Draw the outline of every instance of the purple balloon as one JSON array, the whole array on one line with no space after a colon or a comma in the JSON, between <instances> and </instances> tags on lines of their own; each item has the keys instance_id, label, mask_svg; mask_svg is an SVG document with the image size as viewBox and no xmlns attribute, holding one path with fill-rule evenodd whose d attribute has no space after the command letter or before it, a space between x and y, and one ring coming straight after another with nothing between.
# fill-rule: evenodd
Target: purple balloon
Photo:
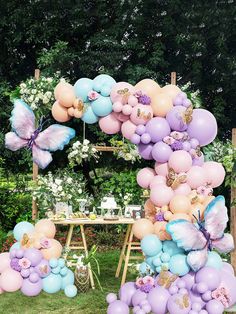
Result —
<instances>
[{"instance_id":1,"label":"purple balloon","mask_svg":"<svg viewBox=\"0 0 236 314\"><path fill-rule=\"evenodd\" d=\"M234 269L231 264L227 263L228 262L223 262L223 266L221 270L226 272L234 276Z\"/></svg>"},{"instance_id":2,"label":"purple balloon","mask_svg":"<svg viewBox=\"0 0 236 314\"><path fill-rule=\"evenodd\" d=\"M184 99L182 105L187 108L187 107L191 106L192 103L191 102L189 99Z\"/></svg>"},{"instance_id":3,"label":"purple balloon","mask_svg":"<svg viewBox=\"0 0 236 314\"><path fill-rule=\"evenodd\" d=\"M220 271L221 273L222 278L221 285L226 288L229 292L230 294L230 298L229 307L230 307L236 303L236 277L221 269Z\"/></svg>"},{"instance_id":4,"label":"purple balloon","mask_svg":"<svg viewBox=\"0 0 236 314\"><path fill-rule=\"evenodd\" d=\"M196 288L198 292L202 294L203 293L205 293L208 289L208 287L206 283L202 282L201 282L199 283L198 283Z\"/></svg>"},{"instance_id":5,"label":"purple balloon","mask_svg":"<svg viewBox=\"0 0 236 314\"><path fill-rule=\"evenodd\" d=\"M34 266L38 265L42 259L43 257L42 252L41 254L40 250L34 248L30 248L26 250L25 249L24 256L24 257L29 259L31 261L31 265Z\"/></svg>"},{"instance_id":6,"label":"purple balloon","mask_svg":"<svg viewBox=\"0 0 236 314\"><path fill-rule=\"evenodd\" d=\"M193 158L192 162L192 166L202 166L204 163L204 154L202 153L200 157L194 158Z\"/></svg>"},{"instance_id":7,"label":"purple balloon","mask_svg":"<svg viewBox=\"0 0 236 314\"><path fill-rule=\"evenodd\" d=\"M224 307L222 303L220 301L216 300L212 299L214 300L209 301L206 305L206 309L208 312L208 314L222 314L224 311Z\"/></svg>"},{"instance_id":8,"label":"purple balloon","mask_svg":"<svg viewBox=\"0 0 236 314\"><path fill-rule=\"evenodd\" d=\"M183 100L187 99L187 94L184 92L180 92L179 94L180 96Z\"/></svg>"},{"instance_id":9,"label":"purple balloon","mask_svg":"<svg viewBox=\"0 0 236 314\"><path fill-rule=\"evenodd\" d=\"M167 303L170 296L169 291L162 287L155 287L155 288L151 290L147 297L150 305L151 305L152 311L156 314L166 314L167 310Z\"/></svg>"},{"instance_id":10,"label":"purple balloon","mask_svg":"<svg viewBox=\"0 0 236 314\"><path fill-rule=\"evenodd\" d=\"M220 272L216 269L212 267L204 267L198 271L195 278L196 279L196 283L198 283L202 282L206 284L209 290L213 291L214 290L220 285L221 279Z\"/></svg>"},{"instance_id":11,"label":"purple balloon","mask_svg":"<svg viewBox=\"0 0 236 314\"><path fill-rule=\"evenodd\" d=\"M137 126L136 129L136 134L140 135L140 136L146 132L146 127L143 125L141 124Z\"/></svg>"},{"instance_id":12,"label":"purple balloon","mask_svg":"<svg viewBox=\"0 0 236 314\"><path fill-rule=\"evenodd\" d=\"M196 149L197 147L198 145L199 147L199 141L197 139L193 138L189 140L191 141L190 142L191 148Z\"/></svg>"},{"instance_id":13,"label":"purple balloon","mask_svg":"<svg viewBox=\"0 0 236 314\"><path fill-rule=\"evenodd\" d=\"M186 110L186 108L182 106L174 106L167 114L166 119L168 122L171 129L175 131L183 131L187 130L188 125L183 122L182 116Z\"/></svg>"},{"instance_id":14,"label":"purple balloon","mask_svg":"<svg viewBox=\"0 0 236 314\"><path fill-rule=\"evenodd\" d=\"M190 272L181 278L181 280L184 280L186 285L186 287L189 291L192 288L195 282L195 273L191 271L192 272Z\"/></svg>"},{"instance_id":15,"label":"purple balloon","mask_svg":"<svg viewBox=\"0 0 236 314\"><path fill-rule=\"evenodd\" d=\"M41 278L38 282L34 283L33 283L28 279L24 279L23 282L21 289L21 291L24 295L29 296L36 296L41 292L42 288L42 282Z\"/></svg>"},{"instance_id":16,"label":"purple balloon","mask_svg":"<svg viewBox=\"0 0 236 314\"><path fill-rule=\"evenodd\" d=\"M51 268L50 268L48 260L44 259L42 259L40 263L34 268L36 273L42 278L43 278L47 277L50 273L51 272Z\"/></svg>"},{"instance_id":17,"label":"purple balloon","mask_svg":"<svg viewBox=\"0 0 236 314\"><path fill-rule=\"evenodd\" d=\"M119 300L117 300L115 301L110 304L109 305L107 310L107 314L129 314L129 308L127 304Z\"/></svg>"},{"instance_id":18,"label":"purple balloon","mask_svg":"<svg viewBox=\"0 0 236 314\"><path fill-rule=\"evenodd\" d=\"M10 257L11 259L16 257L16 255L17 249L15 249L13 248L10 252Z\"/></svg>"},{"instance_id":19,"label":"purple balloon","mask_svg":"<svg viewBox=\"0 0 236 314\"><path fill-rule=\"evenodd\" d=\"M38 274L36 272L31 274L30 274L29 278L30 282L34 283L38 282L40 278Z\"/></svg>"},{"instance_id":20,"label":"purple balloon","mask_svg":"<svg viewBox=\"0 0 236 314\"><path fill-rule=\"evenodd\" d=\"M132 298L136 291L137 291L136 286L134 282L127 282L121 287L119 293L119 297L121 301L126 303L129 306L131 306L132 302Z\"/></svg>"},{"instance_id":21,"label":"purple balloon","mask_svg":"<svg viewBox=\"0 0 236 314\"><path fill-rule=\"evenodd\" d=\"M134 133L131 137L131 143L135 144L135 145L139 144L141 139L139 135L135 134Z\"/></svg>"},{"instance_id":22,"label":"purple balloon","mask_svg":"<svg viewBox=\"0 0 236 314\"><path fill-rule=\"evenodd\" d=\"M157 162L164 163L168 161L173 151L172 150L170 146L163 142L157 142L153 147L152 151L152 155L153 159L157 161Z\"/></svg>"},{"instance_id":23,"label":"purple balloon","mask_svg":"<svg viewBox=\"0 0 236 314\"><path fill-rule=\"evenodd\" d=\"M203 296L201 296L203 301L207 302L211 300L212 298L212 292L210 290L206 291L206 292L201 295Z\"/></svg>"},{"instance_id":24,"label":"purple balloon","mask_svg":"<svg viewBox=\"0 0 236 314\"><path fill-rule=\"evenodd\" d=\"M202 300L201 296L198 292L194 292L190 290L189 292L190 300L191 298L191 303L197 303L201 304L202 309L204 307L206 303Z\"/></svg>"},{"instance_id":25,"label":"purple balloon","mask_svg":"<svg viewBox=\"0 0 236 314\"><path fill-rule=\"evenodd\" d=\"M21 271L21 275L24 279L25 278L29 277L30 273L30 270L28 269L22 269Z\"/></svg>"},{"instance_id":26,"label":"purple balloon","mask_svg":"<svg viewBox=\"0 0 236 314\"><path fill-rule=\"evenodd\" d=\"M168 310L170 314L188 314L191 309L191 303L189 298L188 307L182 306L182 305L184 301L184 296L180 294L174 294L176 295L172 295L169 299L167 305ZM186 303L185 305L187 305Z\"/></svg>"},{"instance_id":27,"label":"purple balloon","mask_svg":"<svg viewBox=\"0 0 236 314\"><path fill-rule=\"evenodd\" d=\"M182 143L183 150L188 151L191 149L191 146L189 142L187 141L186 141Z\"/></svg>"},{"instance_id":28,"label":"purple balloon","mask_svg":"<svg viewBox=\"0 0 236 314\"><path fill-rule=\"evenodd\" d=\"M132 297L132 305L135 306L139 305L142 301L147 300L147 295L146 293L141 291L139 289L137 290L136 291Z\"/></svg>"},{"instance_id":29,"label":"purple balloon","mask_svg":"<svg viewBox=\"0 0 236 314\"><path fill-rule=\"evenodd\" d=\"M174 98L173 103L174 106L178 106L182 105L183 101L183 100L180 94L179 94Z\"/></svg>"},{"instance_id":30,"label":"purple balloon","mask_svg":"<svg viewBox=\"0 0 236 314\"><path fill-rule=\"evenodd\" d=\"M153 160L152 154L153 144L139 144L138 147L139 155L140 153L141 157L145 159L146 160Z\"/></svg>"},{"instance_id":31,"label":"purple balloon","mask_svg":"<svg viewBox=\"0 0 236 314\"><path fill-rule=\"evenodd\" d=\"M178 288L177 286L173 285L169 288L169 293L172 295L177 294L179 289Z\"/></svg>"},{"instance_id":32,"label":"purple balloon","mask_svg":"<svg viewBox=\"0 0 236 314\"><path fill-rule=\"evenodd\" d=\"M117 300L117 295L114 293L110 293L106 296L106 300L108 304L109 304Z\"/></svg>"},{"instance_id":33,"label":"purple balloon","mask_svg":"<svg viewBox=\"0 0 236 314\"><path fill-rule=\"evenodd\" d=\"M24 254L24 250L22 249L17 249L16 252L16 257L19 259L23 258Z\"/></svg>"},{"instance_id":34,"label":"purple balloon","mask_svg":"<svg viewBox=\"0 0 236 314\"><path fill-rule=\"evenodd\" d=\"M143 133L145 134L141 135L141 142L144 144L149 144L151 141L151 135L150 137L149 133Z\"/></svg>"},{"instance_id":35,"label":"purple balloon","mask_svg":"<svg viewBox=\"0 0 236 314\"><path fill-rule=\"evenodd\" d=\"M35 268L33 267L31 267L29 268L30 274L35 272Z\"/></svg>"},{"instance_id":36,"label":"purple balloon","mask_svg":"<svg viewBox=\"0 0 236 314\"><path fill-rule=\"evenodd\" d=\"M149 133L151 137L152 142L155 143L156 143L162 140L164 137L169 135L171 131L168 123L165 118L159 117L154 117L156 118L152 118L146 125L146 133Z\"/></svg>"},{"instance_id":37,"label":"purple balloon","mask_svg":"<svg viewBox=\"0 0 236 314\"><path fill-rule=\"evenodd\" d=\"M217 123L215 118L212 113L207 110L203 109L194 109L193 111L192 120L188 126L187 132L191 138L196 138L199 142L200 146L204 146L210 144L215 138L217 134Z\"/></svg>"}]
</instances>

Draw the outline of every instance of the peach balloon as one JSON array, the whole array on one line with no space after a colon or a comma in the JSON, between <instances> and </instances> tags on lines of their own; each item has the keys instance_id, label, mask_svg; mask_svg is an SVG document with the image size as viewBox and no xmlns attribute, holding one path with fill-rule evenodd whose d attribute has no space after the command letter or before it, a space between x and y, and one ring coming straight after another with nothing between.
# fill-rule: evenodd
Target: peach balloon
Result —
<instances>
[{"instance_id":1,"label":"peach balloon","mask_svg":"<svg viewBox=\"0 0 236 314\"><path fill-rule=\"evenodd\" d=\"M169 95L162 93L155 95L152 99L151 105L153 110L153 114L154 116L165 117L169 111L173 108L173 103L171 98Z\"/></svg>"},{"instance_id":2,"label":"peach balloon","mask_svg":"<svg viewBox=\"0 0 236 314\"><path fill-rule=\"evenodd\" d=\"M149 105L148 105L139 104L132 108L131 116L130 114L130 119L134 124L139 125L141 124L144 125L150 120L152 119L153 115L153 110L151 106Z\"/></svg>"},{"instance_id":3,"label":"peach balloon","mask_svg":"<svg viewBox=\"0 0 236 314\"><path fill-rule=\"evenodd\" d=\"M169 233L167 233L166 228L167 222L163 221L158 221L154 223L154 232L158 237L161 241L167 240L171 240L171 237Z\"/></svg>"},{"instance_id":4,"label":"peach balloon","mask_svg":"<svg viewBox=\"0 0 236 314\"><path fill-rule=\"evenodd\" d=\"M207 180L207 183L213 188L215 188L219 186L223 183L225 176L225 170L221 163L216 162L212 161L207 161L209 162L205 162L202 167L205 169L206 176Z\"/></svg>"},{"instance_id":5,"label":"peach balloon","mask_svg":"<svg viewBox=\"0 0 236 314\"><path fill-rule=\"evenodd\" d=\"M32 243L31 247L33 247L39 249L41 248L41 240L45 238L45 235L43 233L35 232L29 237L32 238Z\"/></svg>"},{"instance_id":6,"label":"peach balloon","mask_svg":"<svg viewBox=\"0 0 236 314\"><path fill-rule=\"evenodd\" d=\"M166 184L166 177L160 175L156 175L150 182L150 189L152 189L155 185L160 184Z\"/></svg>"},{"instance_id":7,"label":"peach balloon","mask_svg":"<svg viewBox=\"0 0 236 314\"><path fill-rule=\"evenodd\" d=\"M162 86L161 93L164 93L169 96L172 100L172 102L174 98L181 92L180 88L179 88L175 85L169 84L167 85L163 87Z\"/></svg>"},{"instance_id":8,"label":"peach balloon","mask_svg":"<svg viewBox=\"0 0 236 314\"><path fill-rule=\"evenodd\" d=\"M164 213L164 219L168 221L172 219L173 215L173 213L169 211L168 211Z\"/></svg>"},{"instance_id":9,"label":"peach balloon","mask_svg":"<svg viewBox=\"0 0 236 314\"><path fill-rule=\"evenodd\" d=\"M73 104L76 98L73 86L69 84L65 87L64 87L60 93L58 93L58 97L57 100L59 103L61 105L65 107L71 107Z\"/></svg>"},{"instance_id":10,"label":"peach balloon","mask_svg":"<svg viewBox=\"0 0 236 314\"><path fill-rule=\"evenodd\" d=\"M64 93L64 91L70 89L72 86L72 88L74 87L70 84L66 82L61 82L63 81L59 82L56 86L54 90L54 95L56 100L58 99L60 95Z\"/></svg>"},{"instance_id":11,"label":"peach balloon","mask_svg":"<svg viewBox=\"0 0 236 314\"><path fill-rule=\"evenodd\" d=\"M3 252L5 253L1 253L0 256L0 274L6 269L10 267L10 254L7 252Z\"/></svg>"},{"instance_id":12,"label":"peach balloon","mask_svg":"<svg viewBox=\"0 0 236 314\"><path fill-rule=\"evenodd\" d=\"M42 254L45 259L50 260L52 258L59 258L61 256L62 250L62 246L58 241L54 239L50 239L50 247L47 249L41 249Z\"/></svg>"},{"instance_id":13,"label":"peach balloon","mask_svg":"<svg viewBox=\"0 0 236 314\"><path fill-rule=\"evenodd\" d=\"M52 115L55 120L59 122L66 122L70 120L71 118L68 113L67 108L63 107L56 101L53 105L51 109Z\"/></svg>"},{"instance_id":14,"label":"peach balloon","mask_svg":"<svg viewBox=\"0 0 236 314\"><path fill-rule=\"evenodd\" d=\"M170 209L174 214L179 213L189 213L191 210L191 203L188 197L184 195L176 195L171 199L170 204Z\"/></svg>"},{"instance_id":15,"label":"peach balloon","mask_svg":"<svg viewBox=\"0 0 236 314\"><path fill-rule=\"evenodd\" d=\"M152 98L153 95L160 93L161 89L160 87L154 80L150 79L143 79L135 85L135 88L136 90L140 90Z\"/></svg>"},{"instance_id":16,"label":"peach balloon","mask_svg":"<svg viewBox=\"0 0 236 314\"><path fill-rule=\"evenodd\" d=\"M206 207L210 202L214 200L215 196L211 195L213 196L206 196L205 201L204 199L203 205Z\"/></svg>"},{"instance_id":17,"label":"peach balloon","mask_svg":"<svg viewBox=\"0 0 236 314\"><path fill-rule=\"evenodd\" d=\"M168 205L170 201L174 195L174 193L172 189L164 184L156 184L151 190L150 194L150 198L153 203L158 206Z\"/></svg>"},{"instance_id":18,"label":"peach balloon","mask_svg":"<svg viewBox=\"0 0 236 314\"><path fill-rule=\"evenodd\" d=\"M129 120L125 122L124 122L121 127L121 132L124 137L129 140L130 140L132 136L135 132L136 128L136 125Z\"/></svg>"},{"instance_id":19,"label":"peach balloon","mask_svg":"<svg viewBox=\"0 0 236 314\"><path fill-rule=\"evenodd\" d=\"M137 173L137 182L139 185L140 186L145 189L149 188L150 183L155 176L155 172L154 169L147 167L142 169Z\"/></svg>"},{"instance_id":20,"label":"peach balloon","mask_svg":"<svg viewBox=\"0 0 236 314\"><path fill-rule=\"evenodd\" d=\"M73 107L68 108L68 111L67 111L70 116L73 117L75 112L75 108Z\"/></svg>"},{"instance_id":21,"label":"peach balloon","mask_svg":"<svg viewBox=\"0 0 236 314\"><path fill-rule=\"evenodd\" d=\"M157 174L160 175L165 176L163 177L167 176L169 170L168 163L163 163L155 162L155 166L154 167Z\"/></svg>"},{"instance_id":22,"label":"peach balloon","mask_svg":"<svg viewBox=\"0 0 236 314\"><path fill-rule=\"evenodd\" d=\"M173 214L172 218L169 220L172 221L181 219L186 220L191 222L192 219L190 215L182 213L175 213L177 214Z\"/></svg>"},{"instance_id":23,"label":"peach balloon","mask_svg":"<svg viewBox=\"0 0 236 314\"><path fill-rule=\"evenodd\" d=\"M176 173L187 172L191 168L192 164L192 159L191 155L187 152L183 150L178 150L176 151L175 151L171 154L168 162L169 168L173 168L173 169Z\"/></svg>"},{"instance_id":24,"label":"peach balloon","mask_svg":"<svg viewBox=\"0 0 236 314\"><path fill-rule=\"evenodd\" d=\"M195 189L205 184L206 184L207 181L206 172L204 168L199 166L192 166L190 170L187 173L187 184L193 189Z\"/></svg>"},{"instance_id":25,"label":"peach balloon","mask_svg":"<svg viewBox=\"0 0 236 314\"><path fill-rule=\"evenodd\" d=\"M177 195L190 195L188 194L192 191L191 190L190 186L186 183L184 183L180 184L174 191L174 194Z\"/></svg>"},{"instance_id":26,"label":"peach balloon","mask_svg":"<svg viewBox=\"0 0 236 314\"><path fill-rule=\"evenodd\" d=\"M47 219L42 219L38 221L35 226L35 231L39 233L41 233L45 235L45 237L53 239L56 233L56 229L55 225L51 220Z\"/></svg>"},{"instance_id":27,"label":"peach balloon","mask_svg":"<svg viewBox=\"0 0 236 314\"><path fill-rule=\"evenodd\" d=\"M134 236L141 240L143 237L149 234L153 234L154 232L154 226L152 222L149 219L143 218L142 219L136 220L134 224L132 229Z\"/></svg>"},{"instance_id":28,"label":"peach balloon","mask_svg":"<svg viewBox=\"0 0 236 314\"><path fill-rule=\"evenodd\" d=\"M74 117L77 118L81 118L83 115L83 111L79 110L76 108L74 110Z\"/></svg>"},{"instance_id":29,"label":"peach balloon","mask_svg":"<svg viewBox=\"0 0 236 314\"><path fill-rule=\"evenodd\" d=\"M196 217L198 220L199 216L199 212L200 214L200 218L203 219L204 212L205 210L205 206L203 204L199 203L196 203L191 206L191 211L193 222L196 222Z\"/></svg>"},{"instance_id":30,"label":"peach balloon","mask_svg":"<svg viewBox=\"0 0 236 314\"><path fill-rule=\"evenodd\" d=\"M150 199L148 199L145 203L144 205L145 217L152 221L154 224L155 220L156 208L154 204L152 203Z\"/></svg>"},{"instance_id":31,"label":"peach balloon","mask_svg":"<svg viewBox=\"0 0 236 314\"><path fill-rule=\"evenodd\" d=\"M135 92L135 88L130 84L126 82L119 82L115 84L114 84L111 91L110 96L112 103L119 102L120 102L123 104L127 104L129 96L133 94ZM127 88L127 92L125 92L126 90Z\"/></svg>"}]
</instances>

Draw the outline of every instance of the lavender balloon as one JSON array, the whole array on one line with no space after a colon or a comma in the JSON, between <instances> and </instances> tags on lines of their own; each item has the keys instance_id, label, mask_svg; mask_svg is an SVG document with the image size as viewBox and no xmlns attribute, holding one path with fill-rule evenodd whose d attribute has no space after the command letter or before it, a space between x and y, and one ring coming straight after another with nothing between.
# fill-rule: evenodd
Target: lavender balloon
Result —
<instances>
[{"instance_id":1,"label":"lavender balloon","mask_svg":"<svg viewBox=\"0 0 236 314\"><path fill-rule=\"evenodd\" d=\"M155 143L156 143L162 140L164 137L169 135L171 130L170 131L170 127L168 123L165 118L159 117L154 117L156 118L152 118L146 125L146 133L149 133L151 137L152 142Z\"/></svg>"},{"instance_id":2,"label":"lavender balloon","mask_svg":"<svg viewBox=\"0 0 236 314\"><path fill-rule=\"evenodd\" d=\"M204 163L204 155L202 152L201 156L194 158L193 158L192 162L192 166L202 166Z\"/></svg>"},{"instance_id":3,"label":"lavender balloon","mask_svg":"<svg viewBox=\"0 0 236 314\"><path fill-rule=\"evenodd\" d=\"M170 297L168 301L167 307L170 314L188 314L191 309L191 302L189 296L188 295L176 294Z\"/></svg>"},{"instance_id":4,"label":"lavender balloon","mask_svg":"<svg viewBox=\"0 0 236 314\"><path fill-rule=\"evenodd\" d=\"M183 131L187 130L188 126L184 121L183 116L186 110L186 108L182 106L175 106L169 111L166 117L166 119L168 122L171 129L175 131Z\"/></svg>"},{"instance_id":5,"label":"lavender balloon","mask_svg":"<svg viewBox=\"0 0 236 314\"><path fill-rule=\"evenodd\" d=\"M139 144L138 147L139 155L140 153L141 157L145 159L146 160L153 160L152 154L153 144Z\"/></svg>"},{"instance_id":6,"label":"lavender balloon","mask_svg":"<svg viewBox=\"0 0 236 314\"><path fill-rule=\"evenodd\" d=\"M145 134L141 135L141 142L144 144L149 144L151 141L151 135L150 137L149 133L143 133Z\"/></svg>"},{"instance_id":7,"label":"lavender balloon","mask_svg":"<svg viewBox=\"0 0 236 314\"><path fill-rule=\"evenodd\" d=\"M164 163L168 161L173 151L172 150L170 147L170 146L163 142L157 142L153 147L152 151L152 155L153 159L157 161L157 162Z\"/></svg>"},{"instance_id":8,"label":"lavender balloon","mask_svg":"<svg viewBox=\"0 0 236 314\"><path fill-rule=\"evenodd\" d=\"M147 295L146 293L141 291L142 290L136 290L136 291L132 297L132 304L134 307L140 304L142 301L147 300Z\"/></svg>"},{"instance_id":9,"label":"lavender balloon","mask_svg":"<svg viewBox=\"0 0 236 314\"><path fill-rule=\"evenodd\" d=\"M167 310L167 303L170 296L169 291L162 287L157 287L153 289L152 289L148 295L148 297L147 298L154 314L166 314Z\"/></svg>"},{"instance_id":10,"label":"lavender balloon","mask_svg":"<svg viewBox=\"0 0 236 314\"><path fill-rule=\"evenodd\" d=\"M208 312L208 314L222 314L224 312L224 308L223 304L219 301L215 300L213 300L209 301L206 305L206 309Z\"/></svg>"},{"instance_id":11,"label":"lavender balloon","mask_svg":"<svg viewBox=\"0 0 236 314\"><path fill-rule=\"evenodd\" d=\"M117 295L113 293L110 293L106 296L106 300L108 304L109 304L117 300Z\"/></svg>"},{"instance_id":12,"label":"lavender balloon","mask_svg":"<svg viewBox=\"0 0 236 314\"><path fill-rule=\"evenodd\" d=\"M42 281L41 279L36 282L37 283L33 283L28 279L24 279L23 282L21 289L21 291L24 295L29 296L36 296L41 292L42 288Z\"/></svg>"},{"instance_id":13,"label":"lavender balloon","mask_svg":"<svg viewBox=\"0 0 236 314\"><path fill-rule=\"evenodd\" d=\"M121 301L126 303L129 306L131 306L132 302L132 298L136 291L137 291L136 286L134 282L127 282L121 287L119 293L119 297Z\"/></svg>"},{"instance_id":14,"label":"lavender balloon","mask_svg":"<svg viewBox=\"0 0 236 314\"><path fill-rule=\"evenodd\" d=\"M130 140L132 141L130 142L136 145L138 145L139 144L141 139L139 135L138 134L134 134L132 135Z\"/></svg>"},{"instance_id":15,"label":"lavender balloon","mask_svg":"<svg viewBox=\"0 0 236 314\"><path fill-rule=\"evenodd\" d=\"M214 290L220 285L221 277L220 273L217 269L210 267L204 267L198 271L196 275L196 283L198 283L202 282L206 284L209 290L213 291Z\"/></svg>"},{"instance_id":16,"label":"lavender balloon","mask_svg":"<svg viewBox=\"0 0 236 314\"><path fill-rule=\"evenodd\" d=\"M230 294L230 298L229 307L230 307L236 303L236 277L221 269L221 278L222 276L221 286L225 287L229 293Z\"/></svg>"},{"instance_id":17,"label":"lavender balloon","mask_svg":"<svg viewBox=\"0 0 236 314\"><path fill-rule=\"evenodd\" d=\"M47 277L50 273L51 272L51 268L50 268L48 260L44 259L35 267L35 272L42 278L43 278Z\"/></svg>"},{"instance_id":18,"label":"lavender balloon","mask_svg":"<svg viewBox=\"0 0 236 314\"><path fill-rule=\"evenodd\" d=\"M199 303L203 309L203 307L204 307L206 303L202 300L201 295L201 294L197 292L193 292L191 289L189 292L190 299L192 304L193 303Z\"/></svg>"},{"instance_id":19,"label":"lavender balloon","mask_svg":"<svg viewBox=\"0 0 236 314\"><path fill-rule=\"evenodd\" d=\"M140 135L140 136L146 132L146 127L143 125L141 124L137 126L136 129L136 134Z\"/></svg>"},{"instance_id":20,"label":"lavender balloon","mask_svg":"<svg viewBox=\"0 0 236 314\"><path fill-rule=\"evenodd\" d=\"M117 300L109 304L107 312L107 314L129 314L129 308L127 304L119 300Z\"/></svg>"},{"instance_id":21,"label":"lavender balloon","mask_svg":"<svg viewBox=\"0 0 236 314\"><path fill-rule=\"evenodd\" d=\"M43 256L40 250L34 248L30 248L26 250L25 249L24 256L24 257L29 259L31 261L31 265L34 266L38 265L42 259L43 257Z\"/></svg>"}]
</instances>

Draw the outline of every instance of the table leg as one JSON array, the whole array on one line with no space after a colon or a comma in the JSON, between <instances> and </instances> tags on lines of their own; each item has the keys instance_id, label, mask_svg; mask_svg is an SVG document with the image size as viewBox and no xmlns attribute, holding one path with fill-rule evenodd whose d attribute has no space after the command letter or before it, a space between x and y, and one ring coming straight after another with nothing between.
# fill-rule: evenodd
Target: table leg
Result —
<instances>
[{"instance_id":1,"label":"table leg","mask_svg":"<svg viewBox=\"0 0 236 314\"><path fill-rule=\"evenodd\" d=\"M124 258L127 245L129 236L132 228L132 226L130 223L127 228L126 235L125 233L125 238L124 240L122 249L120 255L118 265L115 276L117 278L119 277L123 261Z\"/></svg>"},{"instance_id":2,"label":"table leg","mask_svg":"<svg viewBox=\"0 0 236 314\"><path fill-rule=\"evenodd\" d=\"M81 232L83 245L84 247L86 258L88 255L88 251L87 247L86 238L84 230L84 226L82 225L80 225ZM89 271L89 275L92 289L95 289L95 287L93 275L91 268L90 262L88 265Z\"/></svg>"},{"instance_id":3,"label":"table leg","mask_svg":"<svg viewBox=\"0 0 236 314\"><path fill-rule=\"evenodd\" d=\"M122 278L121 282L121 286L125 283L126 279L127 272L128 266L130 255L131 249L133 238L133 233L132 228L129 236L128 244L128 248L126 253L125 262Z\"/></svg>"},{"instance_id":4,"label":"table leg","mask_svg":"<svg viewBox=\"0 0 236 314\"><path fill-rule=\"evenodd\" d=\"M71 241L73 233L74 225L71 224L69 228L69 230L67 236L65 247L68 248L70 248ZM68 252L67 251L64 255L65 259L67 259Z\"/></svg>"}]
</instances>

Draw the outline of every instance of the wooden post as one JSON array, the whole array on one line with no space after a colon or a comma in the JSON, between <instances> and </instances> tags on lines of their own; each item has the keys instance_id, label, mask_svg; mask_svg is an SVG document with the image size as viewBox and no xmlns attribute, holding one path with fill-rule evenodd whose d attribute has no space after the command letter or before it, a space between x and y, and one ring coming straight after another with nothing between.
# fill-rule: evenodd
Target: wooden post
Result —
<instances>
[{"instance_id":1,"label":"wooden post","mask_svg":"<svg viewBox=\"0 0 236 314\"><path fill-rule=\"evenodd\" d=\"M236 207L234 201L235 203L236 197L236 187L234 186L235 184L236 183L232 182L231 191L231 203L233 203L230 208L230 229L232 236L233 236L235 245L236 245ZM231 252L231 263L233 267L235 272L236 272L236 249L233 249L235 250ZM235 148L236 146L236 128L233 128L232 131L232 143Z\"/></svg>"},{"instance_id":2,"label":"wooden post","mask_svg":"<svg viewBox=\"0 0 236 314\"><path fill-rule=\"evenodd\" d=\"M37 206L37 204L35 200L32 200L32 220L36 220L37 218L38 211ZM32 177L34 182L37 182L38 172L39 171L38 166L37 164L33 163L33 175ZM34 76L35 80L38 80L40 76L40 71L39 69L35 69L35 74Z\"/></svg>"},{"instance_id":3,"label":"wooden post","mask_svg":"<svg viewBox=\"0 0 236 314\"><path fill-rule=\"evenodd\" d=\"M172 85L176 85L176 72L171 72L171 83Z\"/></svg>"}]
</instances>

